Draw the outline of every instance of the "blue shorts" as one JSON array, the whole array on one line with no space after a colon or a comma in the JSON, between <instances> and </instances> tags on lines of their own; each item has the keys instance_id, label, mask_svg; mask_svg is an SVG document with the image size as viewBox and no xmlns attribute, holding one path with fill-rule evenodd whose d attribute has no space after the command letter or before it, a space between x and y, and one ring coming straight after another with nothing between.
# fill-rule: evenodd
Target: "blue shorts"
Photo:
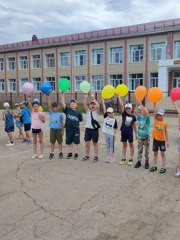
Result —
<instances>
[{"instance_id":1,"label":"blue shorts","mask_svg":"<svg viewBox=\"0 0 180 240\"><path fill-rule=\"evenodd\" d=\"M14 132L14 126L9 126L11 127L5 127L5 132L9 133L10 132Z\"/></svg>"}]
</instances>

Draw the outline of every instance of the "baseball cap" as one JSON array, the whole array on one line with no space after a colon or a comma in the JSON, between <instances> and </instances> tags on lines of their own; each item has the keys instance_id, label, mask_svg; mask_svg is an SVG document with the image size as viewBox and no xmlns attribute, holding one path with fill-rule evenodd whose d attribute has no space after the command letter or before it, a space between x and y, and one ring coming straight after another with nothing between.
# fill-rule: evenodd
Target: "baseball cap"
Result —
<instances>
[{"instance_id":1,"label":"baseball cap","mask_svg":"<svg viewBox=\"0 0 180 240\"><path fill-rule=\"evenodd\" d=\"M19 103L15 103L14 106L15 107L19 106L20 104Z\"/></svg>"},{"instance_id":2,"label":"baseball cap","mask_svg":"<svg viewBox=\"0 0 180 240\"><path fill-rule=\"evenodd\" d=\"M23 101L19 103L21 104L20 105L24 104L25 105L26 105L27 107L28 103L27 101Z\"/></svg>"},{"instance_id":3,"label":"baseball cap","mask_svg":"<svg viewBox=\"0 0 180 240\"><path fill-rule=\"evenodd\" d=\"M108 107L107 109L107 113L113 113L113 111L114 111L112 107Z\"/></svg>"},{"instance_id":4,"label":"baseball cap","mask_svg":"<svg viewBox=\"0 0 180 240\"><path fill-rule=\"evenodd\" d=\"M91 100L90 105L92 103L96 104L95 100Z\"/></svg>"},{"instance_id":5,"label":"baseball cap","mask_svg":"<svg viewBox=\"0 0 180 240\"><path fill-rule=\"evenodd\" d=\"M34 98L33 101L33 102L37 102L40 103L39 99L38 98Z\"/></svg>"},{"instance_id":6,"label":"baseball cap","mask_svg":"<svg viewBox=\"0 0 180 240\"><path fill-rule=\"evenodd\" d=\"M165 114L165 110L163 109L158 109L156 113L156 114L163 115Z\"/></svg>"},{"instance_id":7,"label":"baseball cap","mask_svg":"<svg viewBox=\"0 0 180 240\"><path fill-rule=\"evenodd\" d=\"M4 102L3 105L5 107L10 107L10 106L8 102Z\"/></svg>"},{"instance_id":8,"label":"baseball cap","mask_svg":"<svg viewBox=\"0 0 180 240\"><path fill-rule=\"evenodd\" d=\"M70 102L74 102L77 103L77 100L73 99L71 99Z\"/></svg>"},{"instance_id":9,"label":"baseball cap","mask_svg":"<svg viewBox=\"0 0 180 240\"><path fill-rule=\"evenodd\" d=\"M125 108L129 108L132 109L132 104L130 103L126 103L125 106Z\"/></svg>"}]
</instances>

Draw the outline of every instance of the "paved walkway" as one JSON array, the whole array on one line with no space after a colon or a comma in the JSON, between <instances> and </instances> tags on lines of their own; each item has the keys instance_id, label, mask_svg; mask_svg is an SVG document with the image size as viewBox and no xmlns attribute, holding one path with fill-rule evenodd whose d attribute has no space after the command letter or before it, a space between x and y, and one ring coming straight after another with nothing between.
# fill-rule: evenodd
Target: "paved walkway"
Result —
<instances>
[{"instance_id":1,"label":"paved walkway","mask_svg":"<svg viewBox=\"0 0 180 240\"><path fill-rule=\"evenodd\" d=\"M56 157L52 160L48 160L49 150L49 130L46 123L45 138L45 158L41 160L37 159L31 160L32 151L32 147L17 141L14 147L4 147L7 141L7 137L3 130L3 122L0 123L1 130L0 147L0 240L111 240L115 239L120 240L171 240L178 239L180 235L180 179L175 178L173 175L178 159L177 147L178 143L178 138L177 118L166 117L169 124L170 146L167 152L167 173L162 175L157 172L151 173L143 167L136 169L134 167L120 166L116 163L108 164L104 162L106 155L103 133L100 134L100 142L99 146L100 152L100 162L93 163L93 153L91 153L91 159L85 163L80 160L84 155L83 133L80 147L80 159L77 160L69 159L58 160L58 149L56 149ZM118 133L118 137L116 143L116 159L121 158L121 145L119 141L120 133ZM67 155L67 147L64 147L64 154ZM81 128L82 134L84 130L84 122ZM119 116L117 118L119 125L121 120ZM152 151L151 153L151 164L152 162ZM159 158L159 167L161 162Z\"/></svg>"}]
</instances>

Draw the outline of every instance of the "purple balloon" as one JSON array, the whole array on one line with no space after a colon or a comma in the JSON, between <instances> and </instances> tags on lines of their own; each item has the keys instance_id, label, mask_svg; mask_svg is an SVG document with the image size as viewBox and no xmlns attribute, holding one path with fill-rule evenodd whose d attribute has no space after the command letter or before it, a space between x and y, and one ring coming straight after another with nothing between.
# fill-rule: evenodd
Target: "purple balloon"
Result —
<instances>
[{"instance_id":1,"label":"purple balloon","mask_svg":"<svg viewBox=\"0 0 180 240\"><path fill-rule=\"evenodd\" d=\"M31 96L34 91L34 87L32 83L28 82L27 82L23 84L22 89L23 93L28 96Z\"/></svg>"}]
</instances>

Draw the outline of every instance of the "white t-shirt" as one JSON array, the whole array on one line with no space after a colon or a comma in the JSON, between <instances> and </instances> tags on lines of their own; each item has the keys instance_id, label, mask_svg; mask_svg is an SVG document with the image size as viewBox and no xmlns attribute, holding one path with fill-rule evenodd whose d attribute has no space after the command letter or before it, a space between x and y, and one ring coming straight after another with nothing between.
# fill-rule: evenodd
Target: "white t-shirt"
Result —
<instances>
[{"instance_id":1,"label":"white t-shirt","mask_svg":"<svg viewBox=\"0 0 180 240\"><path fill-rule=\"evenodd\" d=\"M94 128L91 123L91 110L88 110L86 116L86 123L85 127L87 128L94 129ZM94 118L97 122L98 120L99 114L97 110L93 111L92 112L93 120Z\"/></svg>"},{"instance_id":2,"label":"white t-shirt","mask_svg":"<svg viewBox=\"0 0 180 240\"><path fill-rule=\"evenodd\" d=\"M114 131L115 119L113 118L111 118L107 116L107 117L104 118L104 120L102 128L102 132L103 132L110 135L114 135Z\"/></svg>"}]
</instances>

